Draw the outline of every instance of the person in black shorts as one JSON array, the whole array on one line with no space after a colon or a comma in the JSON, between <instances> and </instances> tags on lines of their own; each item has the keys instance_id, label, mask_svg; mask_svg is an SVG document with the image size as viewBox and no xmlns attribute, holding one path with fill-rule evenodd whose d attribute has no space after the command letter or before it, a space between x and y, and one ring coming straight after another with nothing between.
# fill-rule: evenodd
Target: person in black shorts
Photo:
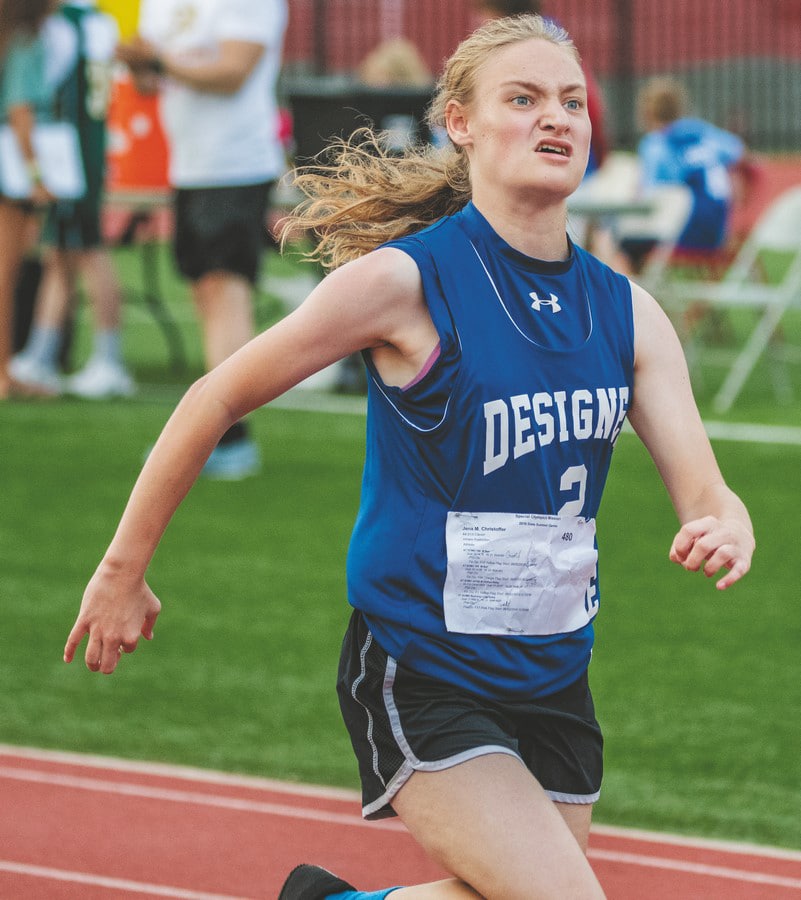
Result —
<instances>
[{"instance_id":1,"label":"person in black shorts","mask_svg":"<svg viewBox=\"0 0 801 900\"><path fill-rule=\"evenodd\" d=\"M184 0L142 0L138 34L118 49L118 57L129 65L139 91L160 93L162 119L169 144L169 178L174 191L174 251L179 270L190 282L193 300L202 328L205 364L209 372L241 348L255 334L253 292L268 239L267 219L271 185L285 170L284 150L280 140L276 88L287 16L286 0L213 0L204 5L202 15L188 15ZM225 433L204 468L204 476L234 481L257 473L261 456L246 421L238 421Z\"/></svg>"},{"instance_id":2,"label":"person in black shorts","mask_svg":"<svg viewBox=\"0 0 801 900\"><path fill-rule=\"evenodd\" d=\"M591 142L585 83L576 50L565 31L535 15L493 20L462 42L446 65L429 118L446 129L452 146L391 151L375 136L335 143L329 164L296 172L295 183L307 198L290 216L286 240L301 231L315 233L317 255L331 271L299 307L189 389L149 456L110 544L89 584L63 652L68 663L85 637L88 669L108 674L153 631L162 605L145 580L149 563L171 518L228 424L334 362L361 349L369 374L365 464L360 504L347 561L348 600L354 609L341 653L337 692L362 775L364 816L397 815L424 850L451 876L436 883L363 892L317 865L303 864L287 875L279 900L464 900L601 899L604 892L586 857L593 807L600 787L602 741L587 680L600 595L594 523L615 443L626 418L654 458L679 520L668 557L689 571L702 571L723 591L747 574L755 544L747 509L721 475L694 400L678 337L654 297L571 242L566 233L567 200L583 178Z\"/></svg>"},{"instance_id":3,"label":"person in black shorts","mask_svg":"<svg viewBox=\"0 0 801 900\"><path fill-rule=\"evenodd\" d=\"M174 245L176 261L181 274L194 284L214 271L225 271L244 279L251 285L255 284L264 247L264 220L274 182L264 182L254 185L193 188L178 188L175 193L175 230Z\"/></svg>"}]
</instances>

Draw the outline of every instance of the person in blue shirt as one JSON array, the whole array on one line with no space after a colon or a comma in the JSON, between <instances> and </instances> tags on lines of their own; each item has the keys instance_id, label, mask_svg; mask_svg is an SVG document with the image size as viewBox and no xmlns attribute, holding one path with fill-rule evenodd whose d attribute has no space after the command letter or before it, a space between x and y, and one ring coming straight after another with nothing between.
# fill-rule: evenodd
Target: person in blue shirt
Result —
<instances>
[{"instance_id":1,"label":"person in blue shirt","mask_svg":"<svg viewBox=\"0 0 801 900\"><path fill-rule=\"evenodd\" d=\"M566 200L581 182L589 156L590 132L585 82L576 50L561 27L534 15L491 21L463 41L446 64L430 110L431 123L446 128L451 146L410 148L397 156L376 136L357 135L294 180L307 198L290 217L286 234L311 231L320 239L314 255L332 270L298 308L190 387L147 459L112 542L89 584L63 654L69 663L85 636L88 669L108 674L152 632L162 605L144 579L149 562L170 519L229 424L333 362L361 350L368 372L367 444L361 501L348 556L348 592L353 611L342 649L336 689L360 769L366 819L396 815L450 877L436 883L364 893L317 865L301 864L287 876L279 900L345 900L569 897L596 900L605 895L585 856L593 808L600 791L603 746L587 672L600 599L595 518L615 442L627 417L654 459L680 520L668 557L689 571L703 570L723 591L749 570L755 542L747 510L723 479L696 408L681 347L668 319L651 296L568 240Z\"/></svg>"},{"instance_id":2,"label":"person in blue shirt","mask_svg":"<svg viewBox=\"0 0 801 900\"><path fill-rule=\"evenodd\" d=\"M745 145L739 137L702 119L686 115L687 97L682 84L671 78L659 78L649 81L642 89L638 98L639 115L645 131L637 150L641 171L641 188L646 197L650 188L665 184L682 184L688 187L693 198L688 220L677 241L677 249L692 252L711 252L724 248L728 235L727 229L733 198L732 169L744 160ZM649 247L636 247L636 241L623 241L622 249L636 261Z\"/></svg>"}]
</instances>

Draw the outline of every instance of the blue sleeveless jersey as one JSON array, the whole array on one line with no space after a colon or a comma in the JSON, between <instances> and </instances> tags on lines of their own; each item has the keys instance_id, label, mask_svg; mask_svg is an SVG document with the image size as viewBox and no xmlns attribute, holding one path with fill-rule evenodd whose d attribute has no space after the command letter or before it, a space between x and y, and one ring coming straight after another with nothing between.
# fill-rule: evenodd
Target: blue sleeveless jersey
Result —
<instances>
[{"instance_id":1,"label":"blue sleeveless jersey","mask_svg":"<svg viewBox=\"0 0 801 900\"><path fill-rule=\"evenodd\" d=\"M632 394L634 348L630 282L576 246L563 263L529 259L502 240L471 203L460 212L391 245L409 254L418 265L429 310L440 337L440 357L422 379L406 390L384 384L365 352L369 372L367 442L361 503L348 554L348 600L363 613L378 643L404 666L488 697L537 697L562 689L579 677L589 664L600 592L595 561L594 523L611 458Z\"/></svg>"}]
</instances>

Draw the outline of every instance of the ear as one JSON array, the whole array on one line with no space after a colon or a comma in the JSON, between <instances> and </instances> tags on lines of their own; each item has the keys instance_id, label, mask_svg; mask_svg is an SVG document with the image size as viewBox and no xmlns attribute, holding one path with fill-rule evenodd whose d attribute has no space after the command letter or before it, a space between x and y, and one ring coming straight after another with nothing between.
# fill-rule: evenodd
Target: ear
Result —
<instances>
[{"instance_id":1,"label":"ear","mask_svg":"<svg viewBox=\"0 0 801 900\"><path fill-rule=\"evenodd\" d=\"M451 140L456 146L465 147L472 143L472 138L470 131L467 110L459 101L454 100L450 100L446 107L444 116L446 129Z\"/></svg>"}]
</instances>

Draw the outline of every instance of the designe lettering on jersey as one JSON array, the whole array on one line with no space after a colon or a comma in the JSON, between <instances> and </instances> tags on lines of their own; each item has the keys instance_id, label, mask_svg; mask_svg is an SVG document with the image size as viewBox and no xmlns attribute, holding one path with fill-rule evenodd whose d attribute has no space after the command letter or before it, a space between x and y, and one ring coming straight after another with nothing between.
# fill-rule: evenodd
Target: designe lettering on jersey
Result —
<instances>
[{"instance_id":1,"label":"designe lettering on jersey","mask_svg":"<svg viewBox=\"0 0 801 900\"><path fill-rule=\"evenodd\" d=\"M541 299L537 293L533 291L529 295L533 302L531 304L531 308L539 312L543 306L549 307L554 314L560 312L562 308L558 296L550 292L550 299Z\"/></svg>"},{"instance_id":2,"label":"designe lettering on jersey","mask_svg":"<svg viewBox=\"0 0 801 900\"><path fill-rule=\"evenodd\" d=\"M568 441L605 440L614 444L623 425L629 405L630 393L627 386L590 389L522 394L490 401L484 404L485 433L485 456L483 468L485 476L517 459L555 442L564 443Z\"/></svg>"}]
</instances>

